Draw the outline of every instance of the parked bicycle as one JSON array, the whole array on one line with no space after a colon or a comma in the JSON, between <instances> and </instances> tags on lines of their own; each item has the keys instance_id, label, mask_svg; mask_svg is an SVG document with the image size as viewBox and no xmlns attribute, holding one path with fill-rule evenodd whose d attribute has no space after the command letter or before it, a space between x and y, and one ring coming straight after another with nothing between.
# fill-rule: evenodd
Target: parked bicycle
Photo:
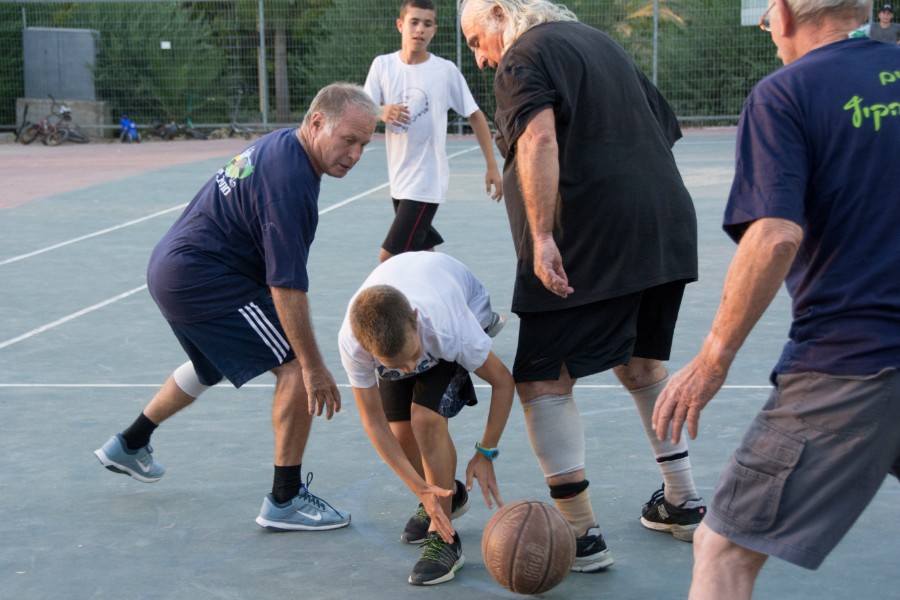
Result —
<instances>
[{"instance_id":1,"label":"parked bicycle","mask_svg":"<svg viewBox=\"0 0 900 600\"><path fill-rule=\"evenodd\" d=\"M159 121L154 121L151 125L145 132L147 135L165 140L170 140L183 137L187 138L203 140L209 139L209 135L194 128L192 117L193 102L194 96L186 93L188 100L188 106L186 120L185 124L180 124L172 120L167 122Z\"/></svg>"},{"instance_id":2,"label":"parked bicycle","mask_svg":"<svg viewBox=\"0 0 900 600\"><path fill-rule=\"evenodd\" d=\"M120 134L119 138L122 143L131 142L140 143L141 137L137 130L135 122L131 120L128 115L123 115L120 119Z\"/></svg>"},{"instance_id":3,"label":"parked bicycle","mask_svg":"<svg viewBox=\"0 0 900 600\"><path fill-rule=\"evenodd\" d=\"M73 123L71 110L67 105L57 102L52 95L48 95L52 101L50 114L33 123L25 121L17 139L23 144L30 144L39 137L45 145L56 146L67 140L79 143L87 143L90 139ZM24 113L27 115L27 105Z\"/></svg>"},{"instance_id":4,"label":"parked bicycle","mask_svg":"<svg viewBox=\"0 0 900 600\"><path fill-rule=\"evenodd\" d=\"M167 123L160 121L155 121L145 132L147 135L165 140L171 140L183 137L204 140L208 139L208 135L193 128L192 124L181 125L173 121Z\"/></svg>"},{"instance_id":5,"label":"parked bicycle","mask_svg":"<svg viewBox=\"0 0 900 600\"><path fill-rule=\"evenodd\" d=\"M237 123L238 114L242 98L245 93L244 86L240 86L235 89L236 100L232 117L228 132L228 137L230 138L236 135L239 135L248 140L252 137L254 132L248 128Z\"/></svg>"}]
</instances>

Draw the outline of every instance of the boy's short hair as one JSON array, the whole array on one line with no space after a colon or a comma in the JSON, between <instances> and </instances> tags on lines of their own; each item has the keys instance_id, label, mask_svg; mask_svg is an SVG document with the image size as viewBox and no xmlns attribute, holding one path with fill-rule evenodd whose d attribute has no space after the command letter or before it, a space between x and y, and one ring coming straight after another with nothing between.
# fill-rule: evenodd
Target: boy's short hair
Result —
<instances>
[{"instance_id":1,"label":"boy's short hair","mask_svg":"<svg viewBox=\"0 0 900 600\"><path fill-rule=\"evenodd\" d=\"M374 356L381 358L391 358L399 355L405 348L409 340L410 332L415 332L417 327L416 316L407 298L397 289L388 285L376 285L360 291L352 303L349 316L352 331L362 348Z\"/></svg>"},{"instance_id":2,"label":"boy's short hair","mask_svg":"<svg viewBox=\"0 0 900 600\"><path fill-rule=\"evenodd\" d=\"M411 7L426 10L430 10L436 13L436 8L435 3L431 0L403 0L401 4L399 15L402 20L405 15L407 8Z\"/></svg>"}]
</instances>

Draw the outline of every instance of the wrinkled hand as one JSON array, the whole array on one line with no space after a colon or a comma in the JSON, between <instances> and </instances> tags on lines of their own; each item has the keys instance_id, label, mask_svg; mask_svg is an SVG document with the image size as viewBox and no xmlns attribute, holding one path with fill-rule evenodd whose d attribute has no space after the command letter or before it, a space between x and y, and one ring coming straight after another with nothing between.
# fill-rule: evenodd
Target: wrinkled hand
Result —
<instances>
[{"instance_id":1,"label":"wrinkled hand","mask_svg":"<svg viewBox=\"0 0 900 600\"><path fill-rule=\"evenodd\" d=\"M493 509L492 498L495 500L498 508L503 506L495 476L493 462L477 451L469 462L466 471L466 489L470 491L473 486L473 478L477 479L488 508Z\"/></svg>"},{"instance_id":2,"label":"wrinkled hand","mask_svg":"<svg viewBox=\"0 0 900 600\"><path fill-rule=\"evenodd\" d=\"M332 376L328 369L323 366L319 368L302 368L303 380L308 396L308 410L310 415L321 416L324 409L326 419L331 419L334 413L340 411L341 405L340 393Z\"/></svg>"},{"instance_id":3,"label":"wrinkled hand","mask_svg":"<svg viewBox=\"0 0 900 600\"><path fill-rule=\"evenodd\" d=\"M398 127L407 127L410 121L408 108L406 105L398 104L394 104L392 105L384 105L382 113L382 120L386 123Z\"/></svg>"},{"instance_id":4,"label":"wrinkled hand","mask_svg":"<svg viewBox=\"0 0 900 600\"><path fill-rule=\"evenodd\" d=\"M562 264L562 258L555 241L548 233L534 240L534 270L536 275L547 289L553 293L563 298L574 292L573 288L568 285L568 279Z\"/></svg>"},{"instance_id":5,"label":"wrinkled hand","mask_svg":"<svg viewBox=\"0 0 900 600\"><path fill-rule=\"evenodd\" d=\"M683 425L687 424L688 434L691 439L696 439L701 411L707 405L724 383L728 371L708 367L700 357L696 357L673 376L656 401L652 418L653 426L659 440L666 440L671 425L671 443L676 444L680 441Z\"/></svg>"},{"instance_id":6,"label":"wrinkled hand","mask_svg":"<svg viewBox=\"0 0 900 600\"><path fill-rule=\"evenodd\" d=\"M437 532L447 543L453 543L455 531L452 526L450 518L443 510L440 503L440 498L445 497L452 496L455 490L449 490L429 484L427 484L424 490L418 494L418 496L423 506L430 517Z\"/></svg>"},{"instance_id":7,"label":"wrinkled hand","mask_svg":"<svg viewBox=\"0 0 900 600\"><path fill-rule=\"evenodd\" d=\"M492 167L487 170L485 177L486 192L492 199L499 203L503 196L503 188L502 177L497 167Z\"/></svg>"}]
</instances>

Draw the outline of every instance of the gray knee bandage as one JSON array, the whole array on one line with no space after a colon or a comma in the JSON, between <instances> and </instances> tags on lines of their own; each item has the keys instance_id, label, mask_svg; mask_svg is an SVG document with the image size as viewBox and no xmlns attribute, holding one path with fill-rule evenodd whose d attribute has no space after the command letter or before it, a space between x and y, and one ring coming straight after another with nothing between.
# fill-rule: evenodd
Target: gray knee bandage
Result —
<instances>
[{"instance_id":1,"label":"gray knee bandage","mask_svg":"<svg viewBox=\"0 0 900 600\"><path fill-rule=\"evenodd\" d=\"M201 383L191 361L187 361L176 369L173 374L174 381L182 391L194 398L198 397L206 390L210 387Z\"/></svg>"},{"instance_id":2,"label":"gray knee bandage","mask_svg":"<svg viewBox=\"0 0 900 600\"><path fill-rule=\"evenodd\" d=\"M557 476L583 469L585 461L585 444L581 419L574 401L572 395L546 395L535 399L523 405L526 425L532 449L537 457L545 477Z\"/></svg>"}]
</instances>

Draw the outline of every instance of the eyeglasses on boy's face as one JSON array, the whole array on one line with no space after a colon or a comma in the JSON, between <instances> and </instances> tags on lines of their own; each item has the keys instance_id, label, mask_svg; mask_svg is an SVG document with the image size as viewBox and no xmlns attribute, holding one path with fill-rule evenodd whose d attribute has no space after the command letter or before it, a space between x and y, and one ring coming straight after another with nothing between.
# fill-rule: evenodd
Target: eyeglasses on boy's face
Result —
<instances>
[{"instance_id":1,"label":"eyeglasses on boy's face","mask_svg":"<svg viewBox=\"0 0 900 600\"><path fill-rule=\"evenodd\" d=\"M771 32L770 13L775 4L774 3L769 5L767 9L760 18L759 23L760 29L766 32Z\"/></svg>"}]
</instances>

